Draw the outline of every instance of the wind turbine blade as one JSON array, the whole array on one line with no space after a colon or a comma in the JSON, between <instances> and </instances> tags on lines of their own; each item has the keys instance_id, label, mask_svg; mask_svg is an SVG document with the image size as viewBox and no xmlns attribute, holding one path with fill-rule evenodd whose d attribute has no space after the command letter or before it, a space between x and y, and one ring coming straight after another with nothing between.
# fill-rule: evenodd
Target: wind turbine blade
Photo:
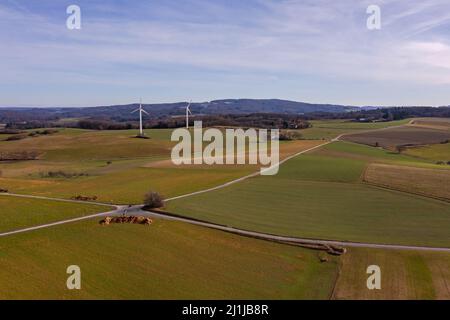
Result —
<instances>
[{"instance_id":1,"label":"wind turbine blade","mask_svg":"<svg viewBox=\"0 0 450 320\"><path fill-rule=\"evenodd\" d=\"M190 109L191 103L192 105L192 100L190 100L186 108L186 111L190 114L192 115L192 113Z\"/></svg>"},{"instance_id":2,"label":"wind turbine blade","mask_svg":"<svg viewBox=\"0 0 450 320\"><path fill-rule=\"evenodd\" d=\"M131 112L132 113L134 113L140 110L140 108L137 109Z\"/></svg>"},{"instance_id":3,"label":"wind turbine blade","mask_svg":"<svg viewBox=\"0 0 450 320\"><path fill-rule=\"evenodd\" d=\"M148 115L150 115L148 112L143 109L142 108L142 112Z\"/></svg>"}]
</instances>

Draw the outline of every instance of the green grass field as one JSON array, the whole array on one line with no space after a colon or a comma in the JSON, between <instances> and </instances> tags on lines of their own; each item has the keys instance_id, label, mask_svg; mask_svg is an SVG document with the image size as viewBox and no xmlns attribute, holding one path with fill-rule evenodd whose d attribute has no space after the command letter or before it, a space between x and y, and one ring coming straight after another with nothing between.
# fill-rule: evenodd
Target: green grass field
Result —
<instances>
[{"instance_id":1,"label":"green grass field","mask_svg":"<svg viewBox=\"0 0 450 320\"><path fill-rule=\"evenodd\" d=\"M429 159L416 157L406 152L399 153L369 146L366 145L343 141L339 141L328 144L322 148L318 149L313 152L314 154L337 158L342 158L358 160L368 163L380 163L393 164L414 167L436 169L450 169L450 167L439 165Z\"/></svg>"},{"instance_id":2,"label":"green grass field","mask_svg":"<svg viewBox=\"0 0 450 320\"><path fill-rule=\"evenodd\" d=\"M0 239L0 299L288 299L326 299L330 297L337 271L337 259L331 256L329 262L321 263L318 256L320 252L248 238L181 223L157 220L151 226L131 225L120 225L100 226L95 219ZM70 291L66 287L66 267L76 264L81 268L82 289Z\"/></svg>"},{"instance_id":3,"label":"green grass field","mask_svg":"<svg viewBox=\"0 0 450 320\"><path fill-rule=\"evenodd\" d=\"M167 211L179 214L240 228L275 234L321 239L335 239L361 242L406 244L450 247L450 207L447 203L363 185L339 183L302 181L291 179L256 178L227 188L168 203Z\"/></svg>"},{"instance_id":4,"label":"green grass field","mask_svg":"<svg viewBox=\"0 0 450 320\"><path fill-rule=\"evenodd\" d=\"M394 191L377 188L360 183L359 179L365 167L365 162L360 159L329 157L313 154L296 157L283 164L278 175L253 178L232 186L211 192L169 202L167 206L168 211L226 225L269 233L321 239L334 239L363 242L408 244L436 246L450 246L450 205L445 202ZM385 155L385 151L373 149ZM346 147L346 143L336 143ZM356 145L349 145L352 149Z\"/></svg>"},{"instance_id":5,"label":"green grass field","mask_svg":"<svg viewBox=\"0 0 450 320\"><path fill-rule=\"evenodd\" d=\"M56 133L51 135L34 137L27 137L26 139L15 141L0 141L0 150L4 152L21 150L36 151L41 153L40 158L47 161L72 162L92 161L99 160L105 161L110 160L119 160L135 158L155 158L159 159L170 155L170 148L174 143L170 141L171 130L167 129L155 130L145 130L146 134L152 139L136 139L136 130L123 130L95 131L76 129L61 129Z\"/></svg>"},{"instance_id":6,"label":"green grass field","mask_svg":"<svg viewBox=\"0 0 450 320\"><path fill-rule=\"evenodd\" d=\"M398 153L386 150L381 148L377 148L361 144L358 144L350 142L338 141L325 146L320 150L316 152L320 153L347 158L353 158L368 161L396 162L407 163L430 163L425 161L406 155L402 153Z\"/></svg>"},{"instance_id":7,"label":"green grass field","mask_svg":"<svg viewBox=\"0 0 450 320\"><path fill-rule=\"evenodd\" d=\"M404 152L409 155L420 158L435 161L439 161L446 162L450 161L450 142L445 144L440 144L430 145L406 149Z\"/></svg>"},{"instance_id":8,"label":"green grass field","mask_svg":"<svg viewBox=\"0 0 450 320\"><path fill-rule=\"evenodd\" d=\"M342 257L339 278L334 292L333 299L431 299L450 299L450 253L410 251L399 250L359 249L350 248L348 253ZM368 265L378 265L381 270L381 290L368 290L366 284L367 276L366 270Z\"/></svg>"},{"instance_id":9,"label":"green grass field","mask_svg":"<svg viewBox=\"0 0 450 320\"><path fill-rule=\"evenodd\" d=\"M450 202L450 188L448 188L450 177L450 170L442 170L394 165L379 164L370 164L365 171L364 176L364 182L383 187L436 198Z\"/></svg>"},{"instance_id":10,"label":"green grass field","mask_svg":"<svg viewBox=\"0 0 450 320\"><path fill-rule=\"evenodd\" d=\"M320 181L349 182L357 182L360 178L366 164L365 162L358 159L351 159L341 158L311 154L305 154L294 158L282 165L275 179L290 179L294 177L297 180Z\"/></svg>"},{"instance_id":11,"label":"green grass field","mask_svg":"<svg viewBox=\"0 0 450 320\"><path fill-rule=\"evenodd\" d=\"M26 179L10 179L4 178L0 179L0 187L7 188L10 192L64 198L70 198L80 194L86 196L97 196L100 202L119 204L142 203L145 193L151 190L157 191L166 197L171 197L214 186L241 177L255 170L245 166L241 167L219 167L206 169L194 167L188 168L146 168L138 167L103 175L76 178L63 180L59 179L32 180Z\"/></svg>"},{"instance_id":12,"label":"green grass field","mask_svg":"<svg viewBox=\"0 0 450 320\"><path fill-rule=\"evenodd\" d=\"M14 193L66 198L80 195L92 197L97 195L98 201L117 204L142 203L144 194L150 190L157 191L167 197L175 196L215 186L259 170L256 165L199 166L173 166L170 161L171 142L170 137L171 130L146 130L146 134L152 139L139 139L133 138L134 131L94 131L71 129L64 129L56 134L8 142L0 142L0 152L27 150L35 150L41 153L40 160L28 161L0 162L0 187ZM316 145L317 141L283 141L280 145L280 156L283 157ZM80 177L64 177L48 178L46 173L58 171L70 174L84 174Z\"/></svg>"},{"instance_id":13,"label":"green grass field","mask_svg":"<svg viewBox=\"0 0 450 320\"><path fill-rule=\"evenodd\" d=\"M411 119L405 119L405 120L386 122L368 123L364 123L352 122L348 120L316 120L310 121L313 127L299 131L304 139L331 139L345 133L351 133L358 132L366 130L378 129L401 125L407 124Z\"/></svg>"},{"instance_id":14,"label":"green grass field","mask_svg":"<svg viewBox=\"0 0 450 320\"><path fill-rule=\"evenodd\" d=\"M0 195L0 232L5 232L34 226L57 221L108 211L113 209L105 206L72 203L34 199L23 198Z\"/></svg>"}]
</instances>

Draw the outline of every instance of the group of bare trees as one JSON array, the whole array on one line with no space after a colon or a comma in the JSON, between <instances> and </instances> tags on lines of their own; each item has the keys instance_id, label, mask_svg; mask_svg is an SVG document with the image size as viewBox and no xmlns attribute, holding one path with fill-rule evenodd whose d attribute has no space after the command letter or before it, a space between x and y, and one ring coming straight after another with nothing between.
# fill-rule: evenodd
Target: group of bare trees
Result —
<instances>
[{"instance_id":1,"label":"group of bare trees","mask_svg":"<svg viewBox=\"0 0 450 320\"><path fill-rule=\"evenodd\" d=\"M35 151L28 151L22 150L24 151L0 151L0 161L10 161L29 160L37 160L40 154L39 152Z\"/></svg>"}]
</instances>

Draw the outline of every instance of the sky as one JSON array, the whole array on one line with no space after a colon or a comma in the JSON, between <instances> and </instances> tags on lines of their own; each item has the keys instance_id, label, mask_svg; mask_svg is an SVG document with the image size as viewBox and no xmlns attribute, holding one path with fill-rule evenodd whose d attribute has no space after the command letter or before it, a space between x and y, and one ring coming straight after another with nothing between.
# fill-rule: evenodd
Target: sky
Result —
<instances>
[{"instance_id":1,"label":"sky","mask_svg":"<svg viewBox=\"0 0 450 320\"><path fill-rule=\"evenodd\" d=\"M46 106L50 107L107 105L133 103L141 99L146 103L186 101L206 101L225 98L274 98L308 102L350 105L450 105L450 0L440 0L201 0L0 0L0 106ZM69 5L78 5L81 10L81 29L69 30L65 24L69 16L66 11ZM378 5L381 11L381 29L368 30L368 5Z\"/></svg>"}]
</instances>

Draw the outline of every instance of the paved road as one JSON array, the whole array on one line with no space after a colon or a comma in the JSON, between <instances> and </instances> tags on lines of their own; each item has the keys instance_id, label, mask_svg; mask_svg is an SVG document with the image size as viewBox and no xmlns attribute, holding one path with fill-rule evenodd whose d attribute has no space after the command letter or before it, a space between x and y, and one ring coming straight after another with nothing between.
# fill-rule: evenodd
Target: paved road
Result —
<instances>
[{"instance_id":1,"label":"paved road","mask_svg":"<svg viewBox=\"0 0 450 320\"><path fill-rule=\"evenodd\" d=\"M108 216L120 216L124 214L130 215L151 217L182 222L223 231L245 236L266 240L299 245L320 245L324 246L331 245L350 247L376 248L385 249L412 250L432 251L445 252L450 252L450 248L429 247L380 244L337 241L291 237L275 235L245 230L217 224L199 221L193 219L173 216L168 215L161 213L142 210L143 205L136 205L131 207L125 206L116 206L116 209L106 212L55 222L8 232L0 233L0 237L8 236L32 231L55 226L84 220L88 219L97 218ZM22 197L29 197L23 194ZM36 197L29 196L31 199Z\"/></svg>"},{"instance_id":2,"label":"paved road","mask_svg":"<svg viewBox=\"0 0 450 320\"><path fill-rule=\"evenodd\" d=\"M449 252L450 254L450 248L415 246L396 245L384 244L365 243L341 241L313 239L293 237L275 235L251 231L205 222L199 221L192 219L167 215L163 213L144 211L141 205L130 207L128 213L134 215L146 216L183 222L233 233L239 235L257 238L267 240L281 242L303 245L332 245L348 247L378 248L383 249L414 250L430 251Z\"/></svg>"}]
</instances>

